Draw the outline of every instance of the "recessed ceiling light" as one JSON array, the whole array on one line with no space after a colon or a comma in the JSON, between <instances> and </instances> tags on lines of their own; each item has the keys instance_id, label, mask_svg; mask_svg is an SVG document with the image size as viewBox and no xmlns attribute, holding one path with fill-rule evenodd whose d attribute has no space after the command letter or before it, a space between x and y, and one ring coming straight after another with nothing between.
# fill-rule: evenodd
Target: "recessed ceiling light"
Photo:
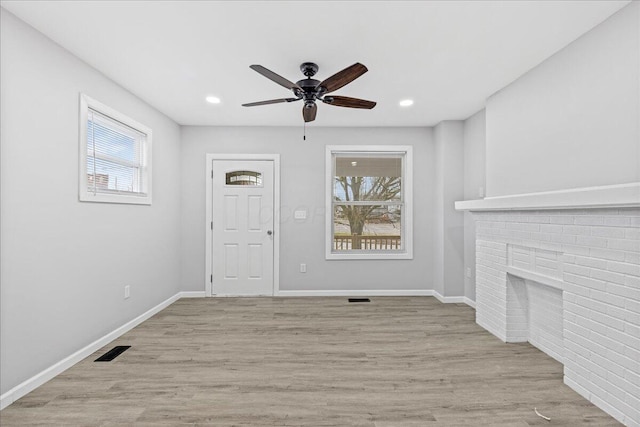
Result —
<instances>
[{"instance_id":1,"label":"recessed ceiling light","mask_svg":"<svg viewBox=\"0 0 640 427\"><path fill-rule=\"evenodd\" d=\"M351 165L355 167L356 165L357 167L357 161L353 161L352 160Z\"/></svg>"},{"instance_id":2,"label":"recessed ceiling light","mask_svg":"<svg viewBox=\"0 0 640 427\"><path fill-rule=\"evenodd\" d=\"M207 96L206 99L206 101L213 104L217 104L221 102L221 101L218 97L212 96Z\"/></svg>"},{"instance_id":3,"label":"recessed ceiling light","mask_svg":"<svg viewBox=\"0 0 640 427\"><path fill-rule=\"evenodd\" d=\"M407 107L413 105L414 101L410 99L404 99L406 100L401 100L399 103L400 106Z\"/></svg>"}]
</instances>

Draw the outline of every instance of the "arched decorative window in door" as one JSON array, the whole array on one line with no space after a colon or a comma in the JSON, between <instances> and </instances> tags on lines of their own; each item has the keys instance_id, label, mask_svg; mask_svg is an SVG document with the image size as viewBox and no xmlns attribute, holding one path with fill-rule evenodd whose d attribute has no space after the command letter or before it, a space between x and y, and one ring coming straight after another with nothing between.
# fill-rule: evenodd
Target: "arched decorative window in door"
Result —
<instances>
[{"instance_id":1,"label":"arched decorative window in door","mask_svg":"<svg viewBox=\"0 0 640 427\"><path fill-rule=\"evenodd\" d=\"M235 186L253 186L262 187L262 175L260 172L248 171L233 171L231 172L227 172L225 181L226 185Z\"/></svg>"}]
</instances>

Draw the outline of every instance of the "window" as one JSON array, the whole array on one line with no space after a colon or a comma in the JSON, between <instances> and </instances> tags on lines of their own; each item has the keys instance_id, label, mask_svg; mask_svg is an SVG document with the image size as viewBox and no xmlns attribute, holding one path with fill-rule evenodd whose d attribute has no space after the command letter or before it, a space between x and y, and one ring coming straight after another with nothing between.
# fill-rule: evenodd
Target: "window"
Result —
<instances>
[{"instance_id":1,"label":"window","mask_svg":"<svg viewBox=\"0 0 640 427\"><path fill-rule=\"evenodd\" d=\"M152 136L151 129L81 93L80 118L80 189L79 196L81 201L88 201L114 203L151 204L151 144Z\"/></svg>"},{"instance_id":2,"label":"window","mask_svg":"<svg viewBox=\"0 0 640 427\"><path fill-rule=\"evenodd\" d=\"M412 147L406 146L327 146L327 184L326 189L328 209L327 224L326 259L412 259Z\"/></svg>"},{"instance_id":3,"label":"window","mask_svg":"<svg viewBox=\"0 0 640 427\"><path fill-rule=\"evenodd\" d=\"M225 181L226 185L237 186L255 186L262 187L262 174L258 172L248 171L235 171L226 173L226 179Z\"/></svg>"}]
</instances>

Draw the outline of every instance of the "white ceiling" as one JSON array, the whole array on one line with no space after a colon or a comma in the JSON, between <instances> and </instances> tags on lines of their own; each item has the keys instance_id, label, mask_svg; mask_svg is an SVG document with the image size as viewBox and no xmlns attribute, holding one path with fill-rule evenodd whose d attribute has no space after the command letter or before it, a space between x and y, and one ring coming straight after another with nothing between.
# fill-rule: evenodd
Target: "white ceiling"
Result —
<instances>
[{"instance_id":1,"label":"white ceiling","mask_svg":"<svg viewBox=\"0 0 640 427\"><path fill-rule=\"evenodd\" d=\"M321 67L315 78L322 80L357 61L367 65L369 72L333 94L369 99L379 103L372 111L319 105L317 119L310 126L431 126L443 120L464 119L483 108L486 98L613 14L630 1L506 1L142 1L2 1L1 5L180 124L187 125L300 126L302 102L246 108L242 103L292 96L289 91L248 68L252 64L260 64L292 81L303 78L298 66L305 61L315 62ZM414 98L415 104L409 108L398 107L398 102L405 98ZM223 101L216 106L205 102L205 95L215 95Z\"/></svg>"}]
</instances>

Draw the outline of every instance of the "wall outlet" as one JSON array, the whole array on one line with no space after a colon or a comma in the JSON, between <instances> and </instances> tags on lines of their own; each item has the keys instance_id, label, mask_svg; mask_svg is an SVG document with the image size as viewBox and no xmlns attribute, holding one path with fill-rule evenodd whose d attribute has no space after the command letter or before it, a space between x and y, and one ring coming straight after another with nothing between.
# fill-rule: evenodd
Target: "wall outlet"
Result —
<instances>
[{"instance_id":1,"label":"wall outlet","mask_svg":"<svg viewBox=\"0 0 640 427\"><path fill-rule=\"evenodd\" d=\"M306 273L307 271L307 267L305 263L301 263L300 266L300 272L302 273Z\"/></svg>"},{"instance_id":2,"label":"wall outlet","mask_svg":"<svg viewBox=\"0 0 640 427\"><path fill-rule=\"evenodd\" d=\"M467 278L471 278L472 276L471 268L467 267L466 270L466 276Z\"/></svg>"},{"instance_id":3,"label":"wall outlet","mask_svg":"<svg viewBox=\"0 0 640 427\"><path fill-rule=\"evenodd\" d=\"M127 299L130 297L130 285L125 285L124 288L124 298Z\"/></svg>"}]
</instances>

